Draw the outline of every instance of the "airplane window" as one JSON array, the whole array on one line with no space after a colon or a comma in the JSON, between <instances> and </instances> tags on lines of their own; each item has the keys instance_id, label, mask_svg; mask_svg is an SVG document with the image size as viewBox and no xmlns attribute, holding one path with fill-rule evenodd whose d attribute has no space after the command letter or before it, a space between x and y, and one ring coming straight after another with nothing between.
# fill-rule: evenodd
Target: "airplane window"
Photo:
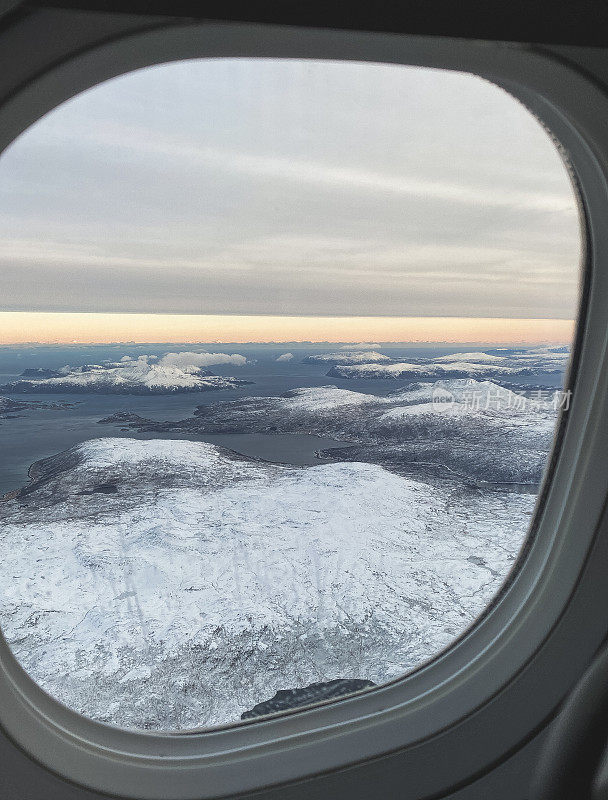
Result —
<instances>
[{"instance_id":1,"label":"airplane window","mask_svg":"<svg viewBox=\"0 0 608 800\"><path fill-rule=\"evenodd\" d=\"M473 625L509 578L530 529L559 419L572 402L565 380L577 314L581 237L577 201L564 158L541 123L507 92L475 76L442 70L352 62L227 58L178 62L140 70L90 89L46 115L15 141L0 159L0 520L0 625L18 661L46 692L87 717L129 729L176 730L226 725L345 696L398 678L433 659Z\"/></svg>"}]
</instances>

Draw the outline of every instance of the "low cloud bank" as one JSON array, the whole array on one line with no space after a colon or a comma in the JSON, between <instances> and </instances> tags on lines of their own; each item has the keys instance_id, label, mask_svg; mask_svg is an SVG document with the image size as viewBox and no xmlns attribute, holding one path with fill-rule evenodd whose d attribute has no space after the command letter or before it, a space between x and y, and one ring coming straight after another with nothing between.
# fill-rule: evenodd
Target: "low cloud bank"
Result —
<instances>
[{"instance_id":1,"label":"low cloud bank","mask_svg":"<svg viewBox=\"0 0 608 800\"><path fill-rule=\"evenodd\" d=\"M155 363L161 366L172 367L176 367L180 369L186 369L194 367L200 368L223 364L228 364L232 366L242 366L246 364L247 360L245 356L238 354L213 353L207 352L198 353L186 351L184 352L170 352L161 357L141 355L137 358L133 358L129 356L123 356L120 361L126 364L136 364L137 362L150 363Z\"/></svg>"}]
</instances>

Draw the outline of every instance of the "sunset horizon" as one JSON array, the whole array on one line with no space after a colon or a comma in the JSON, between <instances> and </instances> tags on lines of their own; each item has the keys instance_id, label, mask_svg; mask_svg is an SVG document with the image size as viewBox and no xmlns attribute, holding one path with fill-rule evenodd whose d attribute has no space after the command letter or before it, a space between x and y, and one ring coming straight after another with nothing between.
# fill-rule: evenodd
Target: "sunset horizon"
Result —
<instances>
[{"instance_id":1,"label":"sunset horizon","mask_svg":"<svg viewBox=\"0 0 608 800\"><path fill-rule=\"evenodd\" d=\"M50 344L65 345L69 344L174 343L237 344L254 343L265 344L342 342L346 343L369 342L393 343L500 344L556 345L572 341L575 320L548 318L441 317L386 317L254 315L212 314L164 314L2 311L0 315L0 345Z\"/></svg>"}]
</instances>

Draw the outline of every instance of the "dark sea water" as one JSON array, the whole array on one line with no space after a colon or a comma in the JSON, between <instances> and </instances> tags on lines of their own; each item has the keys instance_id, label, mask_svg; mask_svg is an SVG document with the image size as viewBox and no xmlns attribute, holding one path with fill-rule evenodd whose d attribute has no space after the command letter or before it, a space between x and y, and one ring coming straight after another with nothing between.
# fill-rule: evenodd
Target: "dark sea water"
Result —
<instances>
[{"instance_id":1,"label":"dark sea water","mask_svg":"<svg viewBox=\"0 0 608 800\"><path fill-rule=\"evenodd\" d=\"M196 406L247 396L266 396L279 395L292 388L336 385L353 391L381 395L396 391L407 383L397 380L345 380L327 377L328 364L303 364L301 359L310 353L336 351L340 345L298 344L284 345L129 345L0 347L0 385L14 380L27 368L41 367L55 369L70 364L99 363L107 359L116 360L125 355L159 355L167 352L200 351L239 353L246 356L251 363L242 367L220 366L210 368L215 374L232 375L253 382L234 390L155 396L48 394L20 394L11 396L18 400L70 404L67 408L25 410L17 418L0 420L0 495L27 484L29 466L35 461L55 454L89 439L112 436L140 438L186 438L170 434L123 432L117 426L97 424L99 420L118 411L128 411L160 421L181 419L191 416ZM332 439L305 435L215 434L190 438L223 446L247 456L280 463L303 465L319 463L315 451L343 444ZM392 358L435 357L451 353L489 350L481 346L403 346L382 346L382 352ZM561 387L563 375L548 374L510 380L515 383ZM295 356L291 361L277 362L276 357L290 351Z\"/></svg>"}]
</instances>

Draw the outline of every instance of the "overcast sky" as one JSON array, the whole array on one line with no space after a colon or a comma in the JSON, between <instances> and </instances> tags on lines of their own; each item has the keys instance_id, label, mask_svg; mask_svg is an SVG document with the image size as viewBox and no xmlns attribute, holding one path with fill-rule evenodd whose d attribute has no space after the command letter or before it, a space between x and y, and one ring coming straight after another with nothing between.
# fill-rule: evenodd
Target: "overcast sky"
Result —
<instances>
[{"instance_id":1,"label":"overcast sky","mask_svg":"<svg viewBox=\"0 0 608 800\"><path fill-rule=\"evenodd\" d=\"M51 112L22 136L0 157L0 310L160 312L327 315L373 315L573 318L575 306L580 246L576 207L567 173L549 137L532 116L507 94L475 77L439 71L381 65L230 59L184 62L139 71L98 86Z\"/></svg>"}]
</instances>

